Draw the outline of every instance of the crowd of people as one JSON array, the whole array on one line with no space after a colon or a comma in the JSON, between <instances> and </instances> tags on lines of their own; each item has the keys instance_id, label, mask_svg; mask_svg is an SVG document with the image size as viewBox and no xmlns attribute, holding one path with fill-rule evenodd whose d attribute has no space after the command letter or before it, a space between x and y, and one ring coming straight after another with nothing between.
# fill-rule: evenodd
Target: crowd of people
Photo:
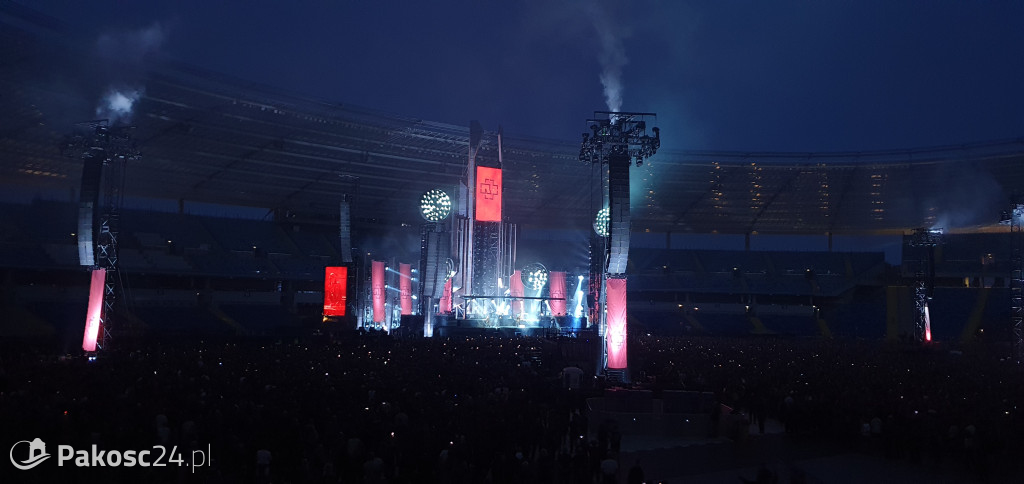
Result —
<instances>
[{"instance_id":1,"label":"crowd of people","mask_svg":"<svg viewBox=\"0 0 1024 484\"><path fill-rule=\"evenodd\" d=\"M624 482L644 473L634 462L619 462L618 446L588 430L586 398L602 394L593 372L562 371L567 367L557 341L535 338L394 339L383 335L351 333L329 340L205 342L181 341L111 349L92 362L80 357L60 357L26 349L0 353L0 427L11 442L35 438L82 448L135 449L158 445L210 450L212 466L200 469L87 469L91 476L112 481L333 483L337 482L554 483ZM855 450L937 466L961 466L984 477L995 460L1022 451L1024 387L1019 367L988 354L897 350L871 343L789 340L643 336L630 338L631 384L655 390L684 389L714 392L722 406L762 426L766 420L779 419L793 438L825 438L844 442ZM71 471L51 466L22 478L46 483Z\"/></svg>"},{"instance_id":2,"label":"crowd of people","mask_svg":"<svg viewBox=\"0 0 1024 484\"><path fill-rule=\"evenodd\" d=\"M822 438L843 442L855 449L887 458L902 459L939 469L966 470L984 480L992 468L1014 460L1024 448L1024 370L1003 352L989 348L949 351L938 347L926 348L888 345L880 342L778 339L774 338L668 338L648 337L633 339L631 350L641 378L654 388L684 388L716 391L720 401L764 432L766 419L777 419L791 436Z\"/></svg>"}]
</instances>

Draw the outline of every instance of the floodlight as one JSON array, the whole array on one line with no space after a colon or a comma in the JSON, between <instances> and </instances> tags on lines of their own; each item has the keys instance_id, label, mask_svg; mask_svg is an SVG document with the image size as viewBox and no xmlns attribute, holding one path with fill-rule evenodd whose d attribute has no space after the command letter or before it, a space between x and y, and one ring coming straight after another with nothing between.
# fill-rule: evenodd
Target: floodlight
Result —
<instances>
[{"instance_id":1,"label":"floodlight","mask_svg":"<svg viewBox=\"0 0 1024 484\"><path fill-rule=\"evenodd\" d=\"M425 220L429 222L437 222L446 218L451 213L451 200L448 194L442 190L438 189L432 189L424 194L421 200L421 213Z\"/></svg>"},{"instance_id":2,"label":"floodlight","mask_svg":"<svg viewBox=\"0 0 1024 484\"><path fill-rule=\"evenodd\" d=\"M609 226L610 212L608 207L604 207L597 213L593 227L595 231L599 236L606 237L609 235Z\"/></svg>"},{"instance_id":3,"label":"floodlight","mask_svg":"<svg viewBox=\"0 0 1024 484\"><path fill-rule=\"evenodd\" d=\"M522 281L526 287L535 290L540 290L547 283L548 277L548 271L541 263L532 263L524 268L521 273Z\"/></svg>"}]
</instances>

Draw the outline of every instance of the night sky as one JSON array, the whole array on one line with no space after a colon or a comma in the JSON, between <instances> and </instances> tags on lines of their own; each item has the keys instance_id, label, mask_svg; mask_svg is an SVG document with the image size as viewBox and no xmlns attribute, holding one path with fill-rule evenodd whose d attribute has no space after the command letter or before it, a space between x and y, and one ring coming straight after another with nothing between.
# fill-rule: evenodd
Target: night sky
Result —
<instances>
[{"instance_id":1,"label":"night sky","mask_svg":"<svg viewBox=\"0 0 1024 484\"><path fill-rule=\"evenodd\" d=\"M149 55L174 59L305 96L463 126L477 118L490 130L501 124L510 135L577 140L593 110L606 109L600 74L621 82L622 110L658 112L667 150L855 151L954 144L1024 136L1024 2L976 2L862 1L852 2L510 1L204 1L198 0L136 1L19 0L24 4L72 25L87 42L113 38L130 39L142 32L159 33Z\"/></svg>"}]
</instances>

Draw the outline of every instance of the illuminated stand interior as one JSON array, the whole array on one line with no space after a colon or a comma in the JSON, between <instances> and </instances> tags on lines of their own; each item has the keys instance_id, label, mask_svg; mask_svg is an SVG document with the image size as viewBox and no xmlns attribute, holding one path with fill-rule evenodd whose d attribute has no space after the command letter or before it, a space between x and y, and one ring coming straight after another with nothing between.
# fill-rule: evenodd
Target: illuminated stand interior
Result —
<instances>
[{"instance_id":1,"label":"illuminated stand interior","mask_svg":"<svg viewBox=\"0 0 1024 484\"><path fill-rule=\"evenodd\" d=\"M655 154L660 146L660 129L652 127L653 136L647 133L647 119L655 117L655 113L634 113L598 111L592 119L587 120L590 133L583 133L579 159L586 164L600 167L606 209L599 211L594 225L595 231L591 239L591 279L589 299L594 302L591 306L591 321L598 321L600 334L604 336L604 369L609 380L628 381L627 346L626 270L628 258L630 230L629 169L632 164L639 166L647 159Z\"/></svg>"},{"instance_id":2,"label":"illuminated stand interior","mask_svg":"<svg viewBox=\"0 0 1024 484\"><path fill-rule=\"evenodd\" d=\"M90 292L82 347L85 352L92 353L107 347L112 337L112 322L120 288L118 253L118 240L120 232L120 215L123 205L123 192L125 181L125 161L139 159L139 153L129 135L130 127L112 127L106 119L80 124L75 134L66 138L62 151L65 156L81 158L83 162L77 234L80 266L89 268L91 275Z\"/></svg>"}]
</instances>

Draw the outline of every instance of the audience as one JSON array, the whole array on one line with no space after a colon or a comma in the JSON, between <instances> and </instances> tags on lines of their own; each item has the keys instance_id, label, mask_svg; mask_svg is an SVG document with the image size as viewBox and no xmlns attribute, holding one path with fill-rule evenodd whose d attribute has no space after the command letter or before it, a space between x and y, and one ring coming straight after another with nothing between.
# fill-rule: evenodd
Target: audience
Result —
<instances>
[{"instance_id":1,"label":"audience","mask_svg":"<svg viewBox=\"0 0 1024 484\"><path fill-rule=\"evenodd\" d=\"M591 373L562 358L557 342L540 338L393 339L384 335L352 333L328 342L170 342L137 347L120 347L102 353L97 360L52 357L29 350L5 351L0 358L0 422L5 434L15 440L36 438L85 448L94 443L106 449L139 449L159 444L186 449L210 449L213 466L196 471L198 482L389 483L414 482L475 483L577 483L643 481L644 472L638 463L620 461L618 428L602 428L600 435L588 435L585 397L601 394ZM779 420L794 439L823 438L849 443L852 449L941 468L957 466L984 477L994 457L1022 451L1024 396L1020 367L986 353L897 350L874 343L774 339L670 338L632 337L629 350L634 385L655 391L684 389L714 392L722 404L747 414L763 429L766 420ZM138 471L154 482L177 482L178 474L154 468Z\"/></svg>"}]
</instances>

